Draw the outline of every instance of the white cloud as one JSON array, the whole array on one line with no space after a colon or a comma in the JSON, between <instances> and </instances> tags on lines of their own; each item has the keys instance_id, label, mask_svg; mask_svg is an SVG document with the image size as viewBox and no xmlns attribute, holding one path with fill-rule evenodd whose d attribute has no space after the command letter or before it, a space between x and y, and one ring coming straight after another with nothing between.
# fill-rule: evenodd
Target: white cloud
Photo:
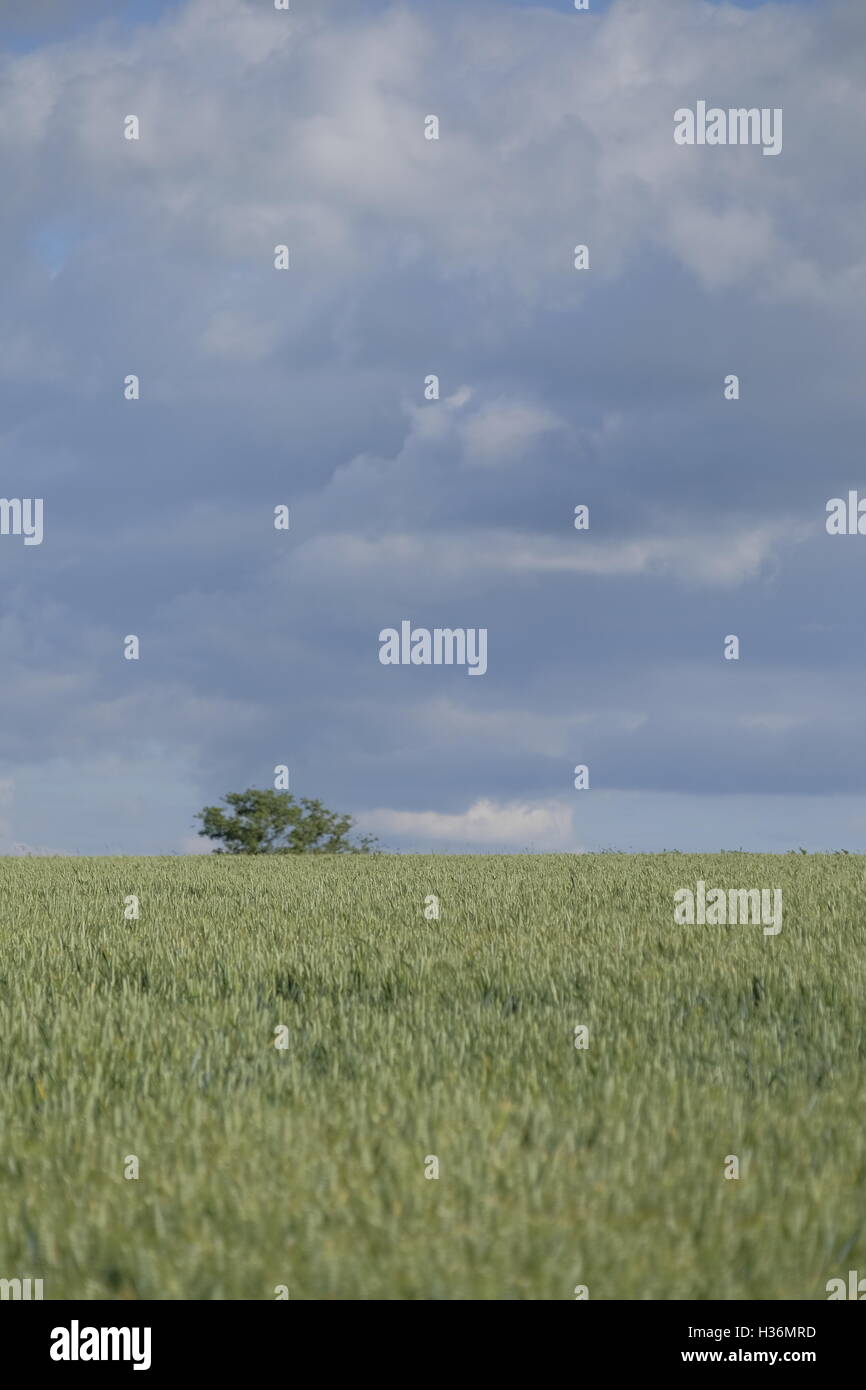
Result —
<instances>
[{"instance_id":1,"label":"white cloud","mask_svg":"<svg viewBox=\"0 0 866 1390\"><path fill-rule=\"evenodd\" d=\"M13 857L48 857L69 855L69 850L42 846L36 846L21 842L14 842L10 852Z\"/></svg>"},{"instance_id":2,"label":"white cloud","mask_svg":"<svg viewBox=\"0 0 866 1390\"><path fill-rule=\"evenodd\" d=\"M487 405L468 420L463 430L467 459L470 463L493 465L519 457L542 436L554 430L566 427L552 412L518 403L501 400Z\"/></svg>"},{"instance_id":3,"label":"white cloud","mask_svg":"<svg viewBox=\"0 0 866 1390\"><path fill-rule=\"evenodd\" d=\"M349 16L300 5L288 24L266 7L229 0L191 0L131 37L118 25L31 54L6 56L0 100L0 143L16 184L16 214L42 196L29 170L54 145L62 157L60 176L96 214L127 205L163 249L168 242L255 265L285 230L302 267L359 269L421 261L508 278L513 292L561 302L576 235L592 247L593 277L609 278L652 243L664 245L709 286L748 282L779 296L864 294L864 248L850 236L850 214L863 208L847 172L864 139L866 101L856 79L858 24L834 4L833 23L854 32L847 51L817 42L816 27L826 20L786 6L747 16L685 0L633 0L584 25L578 41L573 15L505 7L466 7L453 18L395 8ZM673 112L696 92L764 90L798 114L799 125L787 123L782 159L766 161L757 149L691 149L673 145ZM822 236L803 247L795 242L818 177ZM440 93L441 140L423 140L429 94ZM119 138L118 119L129 109L141 115L143 138L135 144ZM147 208L135 170L147 173Z\"/></svg>"},{"instance_id":4,"label":"white cloud","mask_svg":"<svg viewBox=\"0 0 866 1390\"><path fill-rule=\"evenodd\" d=\"M372 810L359 817L364 829L410 837L416 842L428 839L471 845L506 845L537 850L572 848L572 812L565 803L557 800L499 802L482 797L462 813L444 813L433 811L403 811L387 809Z\"/></svg>"},{"instance_id":5,"label":"white cloud","mask_svg":"<svg viewBox=\"0 0 866 1390\"><path fill-rule=\"evenodd\" d=\"M409 585L414 577L422 574L426 582L439 581L441 593L449 585L463 592L472 577L504 575L586 574L614 578L672 577L716 588L733 587L757 576L765 564L776 563L779 550L803 539L809 530L802 523L781 521L725 532L718 528L703 534L679 534L622 540L606 540L578 533L566 540L502 529L467 530L443 535L402 531L371 538L348 532L321 534L299 546L291 563L303 576L333 583L386 576L389 584Z\"/></svg>"},{"instance_id":6,"label":"white cloud","mask_svg":"<svg viewBox=\"0 0 866 1390\"><path fill-rule=\"evenodd\" d=\"M421 735L426 734L437 741L445 738L450 748L460 741L474 749L486 746L506 750L512 753L524 752L542 757L569 757L587 728L624 733L633 732L647 721L647 714L609 708L558 715L527 709L476 709L463 706L448 698L426 700L411 709L411 719Z\"/></svg>"},{"instance_id":7,"label":"white cloud","mask_svg":"<svg viewBox=\"0 0 866 1390\"><path fill-rule=\"evenodd\" d=\"M279 327L273 322L259 320L253 315L226 310L215 313L202 333L202 345L207 351L230 360L252 363L262 360L271 353L279 337Z\"/></svg>"},{"instance_id":8,"label":"white cloud","mask_svg":"<svg viewBox=\"0 0 866 1390\"><path fill-rule=\"evenodd\" d=\"M807 716L788 715L776 712L771 713L743 715L737 721L740 726L753 729L759 729L769 732L784 733L807 724L809 720Z\"/></svg>"},{"instance_id":9,"label":"white cloud","mask_svg":"<svg viewBox=\"0 0 866 1390\"><path fill-rule=\"evenodd\" d=\"M213 842L204 837L196 835L187 835L180 838L178 849L180 854L187 855L207 855L212 853L214 848Z\"/></svg>"}]
</instances>

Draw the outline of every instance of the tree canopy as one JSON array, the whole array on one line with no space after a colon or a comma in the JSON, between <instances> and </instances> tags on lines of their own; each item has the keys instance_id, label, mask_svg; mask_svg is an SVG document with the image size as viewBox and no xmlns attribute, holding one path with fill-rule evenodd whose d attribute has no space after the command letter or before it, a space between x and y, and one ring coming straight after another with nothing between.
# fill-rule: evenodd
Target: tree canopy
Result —
<instances>
[{"instance_id":1,"label":"tree canopy","mask_svg":"<svg viewBox=\"0 0 866 1390\"><path fill-rule=\"evenodd\" d=\"M231 854L370 853L376 844L372 837L365 836L353 842L350 836L354 818L330 811L318 800L303 798L297 800L286 791L250 788L243 792L228 794L221 799L229 811L220 806L207 806L194 817L202 823L199 835L221 843L214 853Z\"/></svg>"}]
</instances>

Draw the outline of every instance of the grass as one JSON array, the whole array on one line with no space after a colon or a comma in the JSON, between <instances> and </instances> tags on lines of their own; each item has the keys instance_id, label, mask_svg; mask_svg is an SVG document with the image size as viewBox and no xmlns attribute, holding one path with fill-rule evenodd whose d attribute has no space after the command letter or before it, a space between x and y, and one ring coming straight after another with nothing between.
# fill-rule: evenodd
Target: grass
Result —
<instances>
[{"instance_id":1,"label":"grass","mask_svg":"<svg viewBox=\"0 0 866 1390\"><path fill-rule=\"evenodd\" d=\"M670 856L352 857L2 860L0 872L0 1277L43 1277L46 1299L273 1299L279 1284L295 1299L569 1300L583 1283L592 1299L826 1299L826 1280L866 1266L866 1091L864 861L852 856ZM672 893L701 879L715 886L783 888L783 931L766 938L759 926L675 926ZM140 920L124 921L124 898L140 897ZM424 919L427 894L439 895L440 920ZM575 1024L589 1026L589 1048L574 1048ZM724 1179L726 1156L739 1157L740 1180ZM424 1178L428 1155L439 1157L439 1180ZM128 1155L139 1159L138 1180L123 1177ZM287 1049L274 1047L277 1026L287 1028Z\"/></svg>"}]
</instances>

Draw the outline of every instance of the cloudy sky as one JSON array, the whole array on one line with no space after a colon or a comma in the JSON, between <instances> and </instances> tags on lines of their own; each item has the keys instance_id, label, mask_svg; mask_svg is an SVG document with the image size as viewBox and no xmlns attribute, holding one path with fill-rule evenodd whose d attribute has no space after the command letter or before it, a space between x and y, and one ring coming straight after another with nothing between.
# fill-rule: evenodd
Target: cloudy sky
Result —
<instances>
[{"instance_id":1,"label":"cloudy sky","mask_svg":"<svg viewBox=\"0 0 866 1390\"><path fill-rule=\"evenodd\" d=\"M0 439L3 496L44 499L44 543L0 535L0 852L171 853L203 851L193 813L232 789L272 785L275 764L289 765L292 790L356 815L359 826L399 850L850 848L866 846L864 537L826 534L826 501L865 486L863 373L866 330L866 6L856 0L738 4L691 0L594 0L583 14L568 0L292 0L288 15L266 0L31 0L0 17L1 310ZM675 145L673 111L696 105L783 108L783 150ZM379 664L380 629L421 625L488 629L488 670ZM575 764L590 766L590 790L573 790ZM274 246L290 246L291 270L274 270ZM740 661L722 658L726 635L739 635ZM124 400L124 378L140 376L141 400ZM590 530L574 530L575 505L590 507ZM290 530L273 529L277 505L291 507ZM123 139L126 115L140 117L140 140ZM140 637L140 660L123 659L126 635ZM740 376L740 400L724 400L727 374ZM424 400L427 375L440 376L440 400ZM589 246L590 269L574 270L576 244ZM440 119L439 141L423 138L428 114Z\"/></svg>"}]
</instances>

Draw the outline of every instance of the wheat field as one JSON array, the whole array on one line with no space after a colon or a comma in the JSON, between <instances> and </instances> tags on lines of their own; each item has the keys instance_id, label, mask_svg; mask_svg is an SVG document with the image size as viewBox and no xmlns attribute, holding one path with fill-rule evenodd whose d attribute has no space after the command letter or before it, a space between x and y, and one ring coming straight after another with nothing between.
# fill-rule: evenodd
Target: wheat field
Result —
<instances>
[{"instance_id":1,"label":"wheat field","mask_svg":"<svg viewBox=\"0 0 866 1390\"><path fill-rule=\"evenodd\" d=\"M570 1300L584 1287L591 1299L824 1299L827 1280L866 1265L866 1091L864 861L853 856L659 855L298 856L3 860L0 864L0 1277L43 1278L45 1299ZM723 927L675 925L672 895L700 879L723 886L783 888L784 927L772 937L753 924ZM724 1176L735 1156L740 1177Z\"/></svg>"}]
</instances>

